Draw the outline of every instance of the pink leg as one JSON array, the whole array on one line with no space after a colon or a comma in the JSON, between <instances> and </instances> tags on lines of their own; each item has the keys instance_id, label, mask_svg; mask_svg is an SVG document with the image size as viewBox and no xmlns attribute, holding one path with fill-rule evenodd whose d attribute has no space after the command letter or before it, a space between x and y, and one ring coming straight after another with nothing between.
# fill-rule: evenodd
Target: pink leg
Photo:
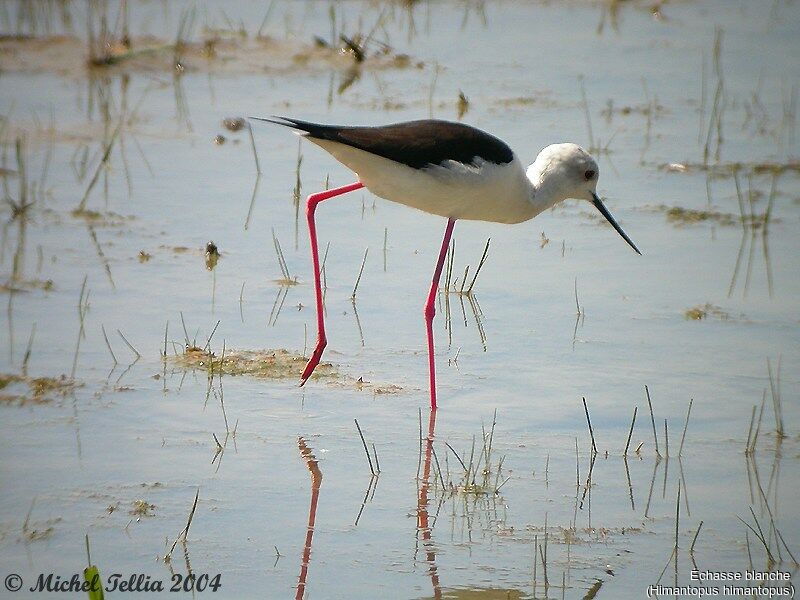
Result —
<instances>
[{"instance_id":1,"label":"pink leg","mask_svg":"<svg viewBox=\"0 0 800 600\"><path fill-rule=\"evenodd\" d=\"M307 207L306 211L310 238L315 284L318 337L316 346L301 376L300 386L307 381L320 361L322 353L327 343L325 332L322 292L319 258L315 222L315 211L318 204L323 201L364 187L360 181L352 184L309 195L307 199Z\"/></svg>"},{"instance_id":2,"label":"pink leg","mask_svg":"<svg viewBox=\"0 0 800 600\"><path fill-rule=\"evenodd\" d=\"M431 405L431 409L435 410L437 406L436 397L435 362L434 351L434 342L432 325L435 312L435 302L438 292L438 287L443 266L455 223L455 219L450 218L448 221L430 289L424 309L427 337L429 361L430 393Z\"/></svg>"}]
</instances>

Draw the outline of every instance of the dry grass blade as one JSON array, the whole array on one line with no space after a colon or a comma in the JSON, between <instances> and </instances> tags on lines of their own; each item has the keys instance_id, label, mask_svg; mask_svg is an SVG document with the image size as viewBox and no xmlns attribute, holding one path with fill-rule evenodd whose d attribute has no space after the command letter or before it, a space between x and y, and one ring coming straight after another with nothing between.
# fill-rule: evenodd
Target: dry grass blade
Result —
<instances>
[{"instance_id":1,"label":"dry grass blade","mask_svg":"<svg viewBox=\"0 0 800 600\"><path fill-rule=\"evenodd\" d=\"M776 433L779 439L786 437L784 427L780 389L780 380L781 358L779 355L777 370L777 377L773 378L773 373L769 356L767 359L767 363L770 387L771 396L773 403L773 408L776 424Z\"/></svg>"},{"instance_id":2,"label":"dry grass blade","mask_svg":"<svg viewBox=\"0 0 800 600\"><path fill-rule=\"evenodd\" d=\"M280 243L277 237L273 227L272 232L274 245L279 266L283 276L283 280L288 282L292 280Z\"/></svg>"},{"instance_id":3,"label":"dry grass blade","mask_svg":"<svg viewBox=\"0 0 800 600\"><path fill-rule=\"evenodd\" d=\"M750 507L750 511L758 528L758 531L740 517L737 514L737 518L757 537L762 544L767 555L768 567L770 567L776 562L771 550L753 510Z\"/></svg>"},{"instance_id":4,"label":"dry grass blade","mask_svg":"<svg viewBox=\"0 0 800 600\"><path fill-rule=\"evenodd\" d=\"M78 206L74 212L79 214L84 212L88 198L93 188L96 184L98 180L103 167L107 165L110 155L119 133L123 123L122 118L114 130L107 144L102 157L88 186Z\"/></svg>"},{"instance_id":5,"label":"dry grass blade","mask_svg":"<svg viewBox=\"0 0 800 600\"><path fill-rule=\"evenodd\" d=\"M788 545L785 541L781 532L775 527L775 532L778 537L786 550L789 554L795 566L800 565L794 555L791 551Z\"/></svg>"},{"instance_id":6,"label":"dry grass blade","mask_svg":"<svg viewBox=\"0 0 800 600\"><path fill-rule=\"evenodd\" d=\"M675 555L675 560L676 568L677 570L678 557L678 553L679 545L678 547L679 534L680 512L681 484L680 480L678 480L677 490L676 505L676 512L675 535L674 547Z\"/></svg>"},{"instance_id":7,"label":"dry grass blade","mask_svg":"<svg viewBox=\"0 0 800 600\"><path fill-rule=\"evenodd\" d=\"M293 200L296 210L299 209L299 205L302 188L301 173L301 168L303 160L302 149L302 139L298 139L298 149L296 161L296 179L292 194Z\"/></svg>"},{"instance_id":8,"label":"dry grass blade","mask_svg":"<svg viewBox=\"0 0 800 600\"><path fill-rule=\"evenodd\" d=\"M141 358L141 354L136 349L127 339L122 332L118 329L116 331L126 344L135 354L137 358Z\"/></svg>"},{"instance_id":9,"label":"dry grass blade","mask_svg":"<svg viewBox=\"0 0 800 600\"><path fill-rule=\"evenodd\" d=\"M766 390L762 390L762 402L759 410L759 414L755 430L753 436L752 444L750 448L750 454L753 454L755 451L763 417L763 415L766 399Z\"/></svg>"},{"instance_id":10,"label":"dry grass blade","mask_svg":"<svg viewBox=\"0 0 800 600\"><path fill-rule=\"evenodd\" d=\"M434 445L432 443L431 448L433 457L436 465L438 476L439 474L439 480L441 484L443 490L447 488L445 482L435 449Z\"/></svg>"},{"instance_id":11,"label":"dry grass blade","mask_svg":"<svg viewBox=\"0 0 800 600\"><path fill-rule=\"evenodd\" d=\"M74 380L77 367L77 364L81 341L85 336L85 316L88 309L88 297L90 292L87 292L86 287L88 279L88 275L85 275L82 283L78 305L79 327L72 367L70 378Z\"/></svg>"},{"instance_id":12,"label":"dry grass blade","mask_svg":"<svg viewBox=\"0 0 800 600\"><path fill-rule=\"evenodd\" d=\"M629 447L630 445L631 439L635 424L638 408L639 407L635 406L631 425L625 448L623 455L627 457Z\"/></svg>"},{"instance_id":13,"label":"dry grass blade","mask_svg":"<svg viewBox=\"0 0 800 600\"><path fill-rule=\"evenodd\" d=\"M27 376L28 370L28 365L32 351L32 349L36 331L36 322L33 322L31 332L27 346L24 354L21 368L23 376Z\"/></svg>"},{"instance_id":14,"label":"dry grass blade","mask_svg":"<svg viewBox=\"0 0 800 600\"><path fill-rule=\"evenodd\" d=\"M487 241L481 258L479 262L478 266L468 287L465 294L469 295L472 294L472 291L478 276L487 258L490 244L491 238L487 238Z\"/></svg>"},{"instance_id":15,"label":"dry grass blade","mask_svg":"<svg viewBox=\"0 0 800 600\"><path fill-rule=\"evenodd\" d=\"M354 287L351 297L351 300L355 301L358 287L360 283L363 273L368 253L369 248L367 247L365 251L357 278Z\"/></svg>"},{"instance_id":16,"label":"dry grass blade","mask_svg":"<svg viewBox=\"0 0 800 600\"><path fill-rule=\"evenodd\" d=\"M364 436L357 419L354 419L355 424L362 442L368 461L370 471L373 476L376 475L375 469L374 469L372 461Z\"/></svg>"},{"instance_id":17,"label":"dry grass blade","mask_svg":"<svg viewBox=\"0 0 800 600\"><path fill-rule=\"evenodd\" d=\"M485 444L485 463L488 465L490 461L490 456L491 454L494 435L497 419L497 409L495 408L493 415L493 420L488 439L488 444Z\"/></svg>"},{"instance_id":18,"label":"dry grass blade","mask_svg":"<svg viewBox=\"0 0 800 600\"><path fill-rule=\"evenodd\" d=\"M592 426L590 419L587 403L585 397L582 398L584 408L592 443L592 448L594 453L597 454L597 448L595 443L595 439Z\"/></svg>"},{"instance_id":19,"label":"dry grass blade","mask_svg":"<svg viewBox=\"0 0 800 600\"><path fill-rule=\"evenodd\" d=\"M380 474L381 472L376 447L374 443L372 443L372 448L373 454L375 461L376 474Z\"/></svg>"},{"instance_id":20,"label":"dry grass blade","mask_svg":"<svg viewBox=\"0 0 800 600\"><path fill-rule=\"evenodd\" d=\"M25 162L24 144L21 138L17 137L15 141L15 149L17 161L17 171L19 178L19 200L17 204L11 204L16 212L23 212L29 205L27 201L28 186Z\"/></svg>"},{"instance_id":21,"label":"dry grass blade","mask_svg":"<svg viewBox=\"0 0 800 600\"><path fill-rule=\"evenodd\" d=\"M544 582L545 588L549 587L549 582L547 572L547 568L546 559L543 550L543 546L539 546L539 551L540 557L542 561L543 567ZM547 536L545 533L545 540Z\"/></svg>"},{"instance_id":22,"label":"dry grass blade","mask_svg":"<svg viewBox=\"0 0 800 600\"><path fill-rule=\"evenodd\" d=\"M449 247L446 259L447 266L446 267L446 273L444 289L445 294L449 293L450 288L450 284L452 280L452 275L454 260L455 247L456 241L454 237Z\"/></svg>"},{"instance_id":23,"label":"dry grass blade","mask_svg":"<svg viewBox=\"0 0 800 600\"><path fill-rule=\"evenodd\" d=\"M458 292L459 295L463 295L465 294L465 290L464 289L469 270L469 265L466 265L465 268L464 273L459 291Z\"/></svg>"},{"instance_id":24,"label":"dry grass blade","mask_svg":"<svg viewBox=\"0 0 800 600\"><path fill-rule=\"evenodd\" d=\"M184 318L182 311L180 313L181 321L185 336L185 348L189 348L190 346L190 341Z\"/></svg>"},{"instance_id":25,"label":"dry grass blade","mask_svg":"<svg viewBox=\"0 0 800 600\"><path fill-rule=\"evenodd\" d=\"M186 525L176 538L168 553L165 555L164 559L167 563L171 560L171 556L177 544L181 540L185 542L193 519L198 502L199 494L199 487L196 492L196 496L189 514Z\"/></svg>"},{"instance_id":26,"label":"dry grass blade","mask_svg":"<svg viewBox=\"0 0 800 600\"><path fill-rule=\"evenodd\" d=\"M256 169L257 175L262 173L256 147L252 126L249 122L248 124L248 130L251 143L251 147L253 152Z\"/></svg>"},{"instance_id":27,"label":"dry grass blade","mask_svg":"<svg viewBox=\"0 0 800 600\"><path fill-rule=\"evenodd\" d=\"M674 546L666 564L665 565L656 582L656 584L660 583L661 580L673 558L675 555L676 549Z\"/></svg>"},{"instance_id":28,"label":"dry grass blade","mask_svg":"<svg viewBox=\"0 0 800 600\"><path fill-rule=\"evenodd\" d=\"M447 442L445 442L445 445L450 449L457 459L466 473L469 473L469 470L464 462L452 446Z\"/></svg>"},{"instance_id":29,"label":"dry grass blade","mask_svg":"<svg viewBox=\"0 0 800 600\"><path fill-rule=\"evenodd\" d=\"M752 410L751 419L748 432L745 451L745 455L749 455L752 453L751 442L753 431L757 406L753 404Z\"/></svg>"},{"instance_id":30,"label":"dry grass blade","mask_svg":"<svg viewBox=\"0 0 800 600\"><path fill-rule=\"evenodd\" d=\"M211 333L207 339L207 341L203 348L203 351L210 351L210 344L213 337L217 329L220 324L221 320L218 320L213 329Z\"/></svg>"},{"instance_id":31,"label":"dry grass blade","mask_svg":"<svg viewBox=\"0 0 800 600\"><path fill-rule=\"evenodd\" d=\"M700 521L699 525L693 538L689 551L690 555L694 555L694 547L704 522Z\"/></svg>"},{"instance_id":32,"label":"dry grass blade","mask_svg":"<svg viewBox=\"0 0 800 600\"><path fill-rule=\"evenodd\" d=\"M649 389L646 384L645 387L646 395L650 412L652 427L653 431L656 455L660 457L661 455L659 451L654 415Z\"/></svg>"},{"instance_id":33,"label":"dry grass blade","mask_svg":"<svg viewBox=\"0 0 800 600\"><path fill-rule=\"evenodd\" d=\"M102 323L101 328L104 338L105 342L110 353L115 366L118 362L118 361L115 355L111 346L106 332ZM165 351L166 353L166 348Z\"/></svg>"},{"instance_id":34,"label":"dry grass blade","mask_svg":"<svg viewBox=\"0 0 800 600\"><path fill-rule=\"evenodd\" d=\"M22 528L23 533L26 534L29 530L30 517L35 506L36 501L36 497L33 498L24 522Z\"/></svg>"},{"instance_id":35,"label":"dry grass blade","mask_svg":"<svg viewBox=\"0 0 800 600\"><path fill-rule=\"evenodd\" d=\"M165 326L164 343L163 357L165 360L167 356L168 338L168 330L169 322L167 319Z\"/></svg>"},{"instance_id":36,"label":"dry grass blade","mask_svg":"<svg viewBox=\"0 0 800 600\"><path fill-rule=\"evenodd\" d=\"M688 406L686 418L679 448L678 456L681 457L689 422L689 420L693 403L693 399L691 398Z\"/></svg>"}]
</instances>

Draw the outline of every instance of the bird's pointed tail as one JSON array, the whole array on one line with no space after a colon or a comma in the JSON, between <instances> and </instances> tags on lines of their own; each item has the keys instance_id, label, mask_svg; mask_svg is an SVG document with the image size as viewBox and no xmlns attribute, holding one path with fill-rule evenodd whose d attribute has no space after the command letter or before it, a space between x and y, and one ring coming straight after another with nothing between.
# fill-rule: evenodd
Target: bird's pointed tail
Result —
<instances>
[{"instance_id":1,"label":"bird's pointed tail","mask_svg":"<svg viewBox=\"0 0 800 600\"><path fill-rule=\"evenodd\" d=\"M342 127L321 124L280 116L273 115L269 118L253 117L249 117L249 119L280 125L291 128L303 135L324 139L334 132L339 131Z\"/></svg>"}]
</instances>

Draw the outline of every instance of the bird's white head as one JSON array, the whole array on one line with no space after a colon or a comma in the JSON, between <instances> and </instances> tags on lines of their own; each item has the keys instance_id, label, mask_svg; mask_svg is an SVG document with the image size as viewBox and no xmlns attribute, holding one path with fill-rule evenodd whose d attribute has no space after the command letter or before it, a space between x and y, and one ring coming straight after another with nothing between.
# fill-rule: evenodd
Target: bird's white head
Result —
<instances>
[{"instance_id":1,"label":"bird's white head","mask_svg":"<svg viewBox=\"0 0 800 600\"><path fill-rule=\"evenodd\" d=\"M576 144L570 143L561 143L547 146L539 154L536 160L527 170L527 175L539 195L546 196L551 206L569 198L582 199L592 201L599 175L598 165L588 152Z\"/></svg>"},{"instance_id":2,"label":"bird's white head","mask_svg":"<svg viewBox=\"0 0 800 600\"><path fill-rule=\"evenodd\" d=\"M637 253L642 254L621 228L602 202L596 192L599 175L599 167L593 157L581 147L573 143L561 143L548 146L541 151L533 164L528 167L526 174L534 189L534 198L541 211L569 198L591 201L615 229Z\"/></svg>"}]
</instances>

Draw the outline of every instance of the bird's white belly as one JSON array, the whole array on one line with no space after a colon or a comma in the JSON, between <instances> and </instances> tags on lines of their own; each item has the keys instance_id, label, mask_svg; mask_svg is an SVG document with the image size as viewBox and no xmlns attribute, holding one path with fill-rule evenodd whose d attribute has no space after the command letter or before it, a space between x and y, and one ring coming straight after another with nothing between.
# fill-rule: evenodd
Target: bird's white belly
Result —
<instances>
[{"instance_id":1,"label":"bird's white belly","mask_svg":"<svg viewBox=\"0 0 800 600\"><path fill-rule=\"evenodd\" d=\"M454 162L441 166L430 166L423 169L417 169L340 143L309 138L358 175L359 179L371 192L380 197L447 218L488 221L502 223L519 223L532 218L537 213L531 200L530 187L522 167L517 158L507 164L484 163L474 166Z\"/></svg>"}]
</instances>

